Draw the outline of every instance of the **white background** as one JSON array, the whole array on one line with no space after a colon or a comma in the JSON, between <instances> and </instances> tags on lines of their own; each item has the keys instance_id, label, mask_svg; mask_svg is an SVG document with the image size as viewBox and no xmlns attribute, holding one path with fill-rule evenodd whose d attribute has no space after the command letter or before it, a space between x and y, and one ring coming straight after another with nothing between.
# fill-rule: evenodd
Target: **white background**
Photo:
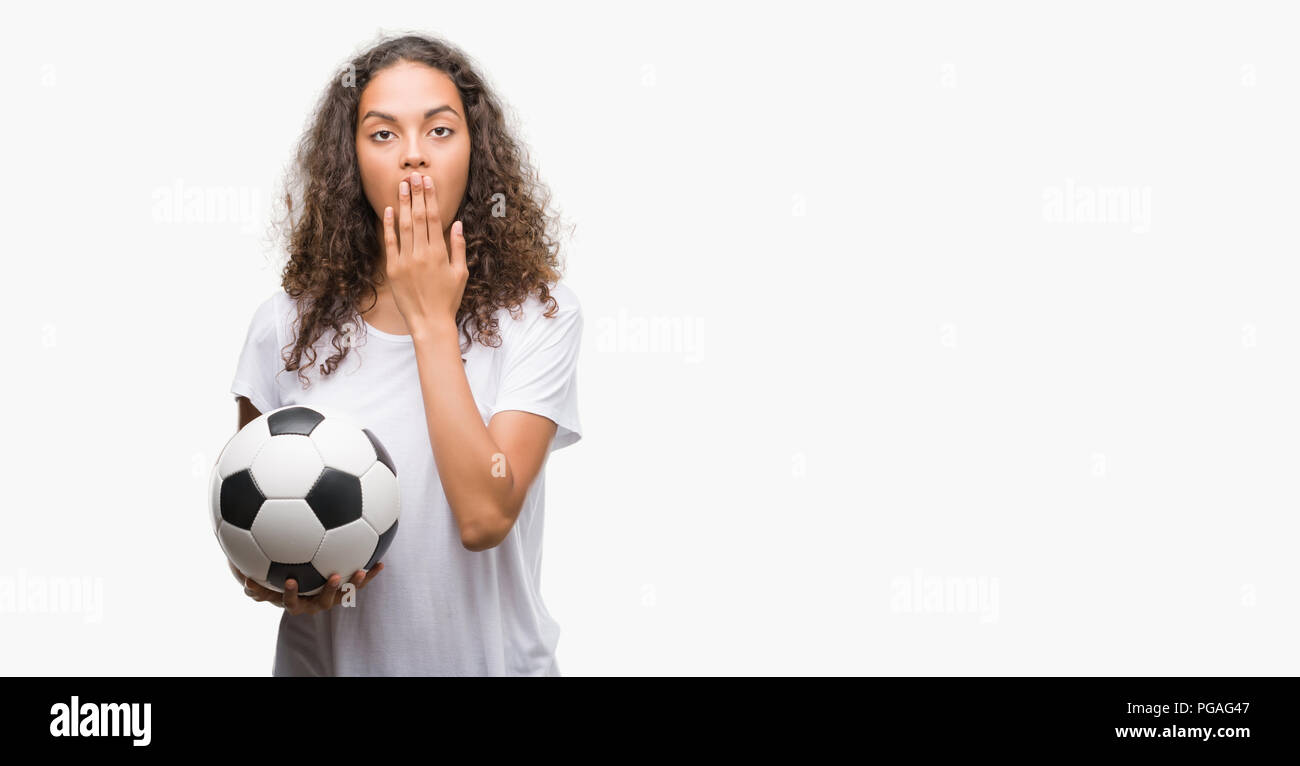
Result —
<instances>
[{"instance_id":1,"label":"white background","mask_svg":"<svg viewBox=\"0 0 1300 766\"><path fill-rule=\"evenodd\" d=\"M210 467L237 423L230 382L252 310L277 288L282 257L266 241L273 195L318 95L346 60L385 33L420 31L445 37L471 54L521 123L521 135L572 231L562 250L587 320L579 374L584 440L549 461L542 594L562 628L558 656L563 674L846 674L1287 675L1296 673L1300 331L1296 292L1300 70L1293 9L1282 3L506 3L258 4L5 7L0 39L4 75L4 325L7 331L0 589L51 577L86 577L103 592L97 622L80 612L37 613L13 601L0 616L0 674L269 674L280 610L243 596L211 534L205 503ZM232 219L165 220L156 201L176 189L239 195L250 206ZM1088 212L1087 198L1127 190L1127 205ZM690 334L639 336L655 317Z\"/></svg>"}]
</instances>

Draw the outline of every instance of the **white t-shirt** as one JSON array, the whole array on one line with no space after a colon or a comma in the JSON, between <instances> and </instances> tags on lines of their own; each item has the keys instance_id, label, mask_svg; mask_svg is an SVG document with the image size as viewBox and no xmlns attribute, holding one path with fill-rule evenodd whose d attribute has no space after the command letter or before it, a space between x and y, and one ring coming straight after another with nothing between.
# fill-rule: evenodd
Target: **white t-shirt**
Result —
<instances>
[{"instance_id":1,"label":"white t-shirt","mask_svg":"<svg viewBox=\"0 0 1300 766\"><path fill-rule=\"evenodd\" d=\"M384 333L361 321L352 336L353 346L334 372L322 377L318 367L335 352L329 330L316 342L317 359L306 372L312 382L305 390L294 371L284 371L279 351L292 340L297 305L282 289L258 306L250 325L230 392L246 396L262 414L293 403L338 408L375 433L397 466L400 503L399 529L383 559L384 571L355 596L355 607L336 606L324 613L281 616L272 675L390 675L559 676L555 653L560 628L544 606L540 589L546 463L528 491L517 520L502 543L479 553L465 549L438 475L427 424L411 336ZM550 288L559 308L554 317L541 316L548 305L530 295L518 320L505 307L497 311L501 346L491 349L476 340L463 355L470 388L485 425L498 410L521 410L545 416L558 424L549 452L580 440L576 372L583 321L576 295L561 281Z\"/></svg>"}]
</instances>

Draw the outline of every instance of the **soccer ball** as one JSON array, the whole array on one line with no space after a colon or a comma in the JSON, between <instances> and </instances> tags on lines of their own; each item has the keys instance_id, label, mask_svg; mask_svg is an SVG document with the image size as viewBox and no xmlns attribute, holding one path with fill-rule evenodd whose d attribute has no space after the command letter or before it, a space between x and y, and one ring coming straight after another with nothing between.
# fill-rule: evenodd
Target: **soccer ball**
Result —
<instances>
[{"instance_id":1,"label":"soccer ball","mask_svg":"<svg viewBox=\"0 0 1300 766\"><path fill-rule=\"evenodd\" d=\"M321 590L330 576L337 572L345 584L359 568L368 571L383 557L396 533L401 506L394 462L376 436L343 414L314 406L290 405L263 414L240 429L225 445L213 469L210 486L211 519L215 535L228 559L242 572L268 588L283 592L286 579L295 579L300 595L311 595Z\"/></svg>"}]
</instances>

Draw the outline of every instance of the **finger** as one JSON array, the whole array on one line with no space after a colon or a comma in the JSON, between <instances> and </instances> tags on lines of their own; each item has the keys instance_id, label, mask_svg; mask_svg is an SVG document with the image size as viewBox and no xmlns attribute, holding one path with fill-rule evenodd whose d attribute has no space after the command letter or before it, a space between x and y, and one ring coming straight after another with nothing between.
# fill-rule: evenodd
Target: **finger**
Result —
<instances>
[{"instance_id":1,"label":"finger","mask_svg":"<svg viewBox=\"0 0 1300 766\"><path fill-rule=\"evenodd\" d=\"M291 579L286 581L283 597L285 607L292 613L296 615L300 612L301 604L297 592L297 584L295 580Z\"/></svg>"},{"instance_id":2,"label":"finger","mask_svg":"<svg viewBox=\"0 0 1300 766\"><path fill-rule=\"evenodd\" d=\"M411 217L410 190L410 184L406 179L400 183L399 194L399 217L400 256L405 257L410 255L412 251L413 234Z\"/></svg>"},{"instance_id":3,"label":"finger","mask_svg":"<svg viewBox=\"0 0 1300 766\"><path fill-rule=\"evenodd\" d=\"M258 601L269 601L273 603L278 603L281 595L273 590L264 587L251 578L246 578L245 583L245 593L251 597Z\"/></svg>"},{"instance_id":4,"label":"finger","mask_svg":"<svg viewBox=\"0 0 1300 766\"><path fill-rule=\"evenodd\" d=\"M442 239L443 229L437 203L436 189L430 176L424 175L424 189L426 209L426 216L428 220L428 229L431 244Z\"/></svg>"},{"instance_id":5,"label":"finger","mask_svg":"<svg viewBox=\"0 0 1300 766\"><path fill-rule=\"evenodd\" d=\"M367 572L358 586L358 590L362 589L371 582L372 582L376 575L384 569L384 564L381 562L375 565Z\"/></svg>"},{"instance_id":6,"label":"finger","mask_svg":"<svg viewBox=\"0 0 1300 766\"><path fill-rule=\"evenodd\" d=\"M385 250L387 257L387 263L392 264L399 256L398 244L392 207L386 207L384 211L384 234Z\"/></svg>"},{"instance_id":7,"label":"finger","mask_svg":"<svg viewBox=\"0 0 1300 766\"><path fill-rule=\"evenodd\" d=\"M421 174L413 174L411 182L412 186L411 191L413 225L415 238L414 242L415 252L421 254L428 253L429 235L425 201L424 184Z\"/></svg>"},{"instance_id":8,"label":"finger","mask_svg":"<svg viewBox=\"0 0 1300 766\"><path fill-rule=\"evenodd\" d=\"M324 589L317 594L313 599L311 606L312 612L324 611L334 606L335 600L341 586L342 579L339 575L335 574L330 576Z\"/></svg>"},{"instance_id":9,"label":"finger","mask_svg":"<svg viewBox=\"0 0 1300 766\"><path fill-rule=\"evenodd\" d=\"M303 606L304 613L314 613L322 610L324 604L326 604L330 594L330 585L333 581L332 575L324 586L312 596L300 596L299 601Z\"/></svg>"},{"instance_id":10,"label":"finger","mask_svg":"<svg viewBox=\"0 0 1300 766\"><path fill-rule=\"evenodd\" d=\"M452 224L451 235L451 264L457 272L467 274L468 272L466 264L466 243L463 232L463 221L459 220Z\"/></svg>"}]
</instances>

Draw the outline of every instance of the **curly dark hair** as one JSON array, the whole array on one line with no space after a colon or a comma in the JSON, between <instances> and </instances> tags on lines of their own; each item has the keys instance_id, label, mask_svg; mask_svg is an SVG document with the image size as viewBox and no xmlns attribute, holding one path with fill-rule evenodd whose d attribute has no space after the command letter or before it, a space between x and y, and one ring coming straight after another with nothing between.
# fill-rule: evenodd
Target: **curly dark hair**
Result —
<instances>
[{"instance_id":1,"label":"curly dark hair","mask_svg":"<svg viewBox=\"0 0 1300 766\"><path fill-rule=\"evenodd\" d=\"M327 86L298 145L295 160L284 185L284 214L276 224L287 241L288 260L281 275L282 288L298 303L298 321L290 354L282 357L286 371L296 370L305 387L311 383L301 368L304 354L308 370L316 362L315 342L332 327L334 353L319 367L323 376L336 370L351 346L349 330L360 325L360 315L377 303L378 266L384 243L363 190L355 143L357 112L363 89L378 72L401 62L421 63L444 72L455 84L465 108L471 146L466 192L455 218L463 221L469 274L456 319L463 354L475 340L494 348L501 344L495 312L505 306L516 319L522 303L533 293L550 306L544 315L551 318L558 307L547 286L561 277L558 245L551 231L558 218L545 211L551 197L508 126L501 104L466 55L448 42L424 35L410 34L383 39L352 59ZM494 215L494 204L504 199L504 215ZM370 306L359 308L367 293L371 296Z\"/></svg>"}]
</instances>

